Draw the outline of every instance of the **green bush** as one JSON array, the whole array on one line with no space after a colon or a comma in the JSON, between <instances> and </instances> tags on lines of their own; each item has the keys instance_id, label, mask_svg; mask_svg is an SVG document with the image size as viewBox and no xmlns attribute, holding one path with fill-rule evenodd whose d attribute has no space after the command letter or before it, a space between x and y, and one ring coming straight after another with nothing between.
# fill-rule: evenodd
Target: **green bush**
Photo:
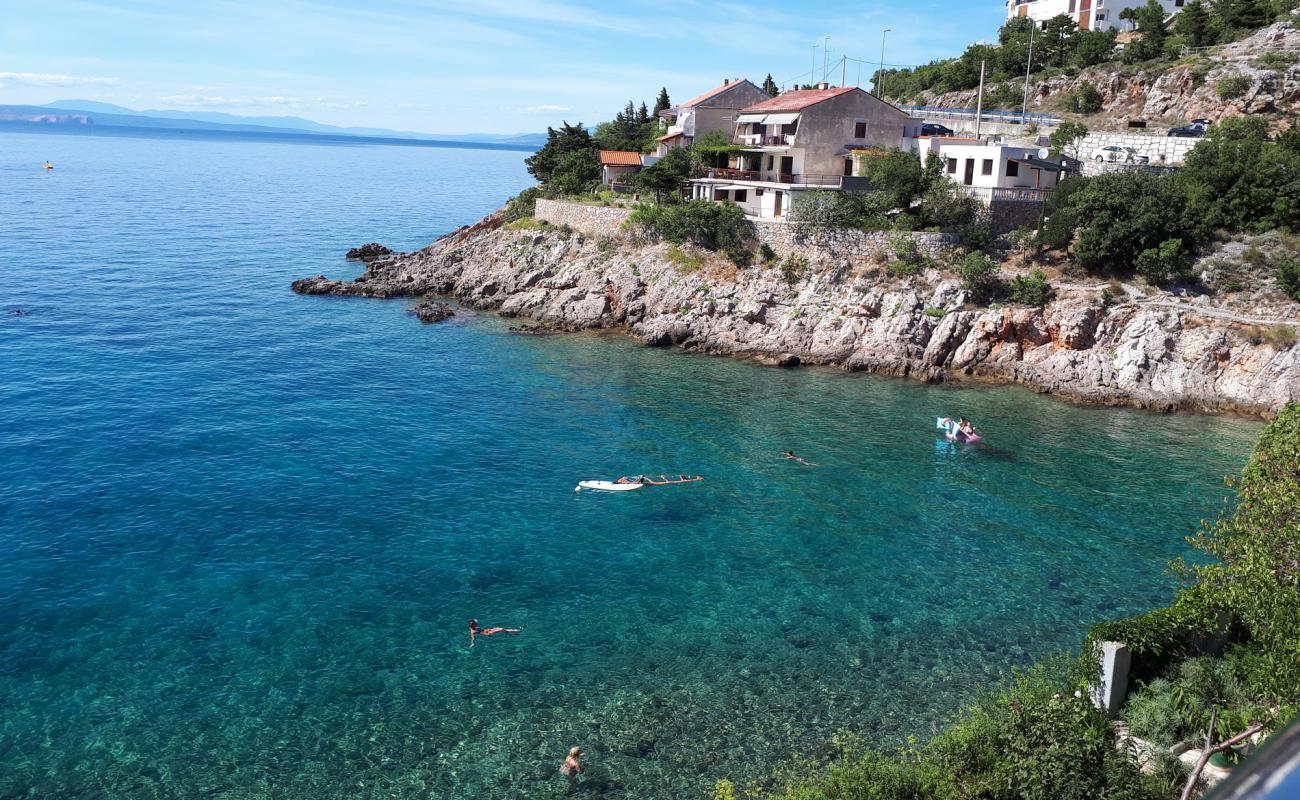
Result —
<instances>
[{"instance_id":1,"label":"green bush","mask_svg":"<svg viewBox=\"0 0 1300 800\"><path fill-rule=\"evenodd\" d=\"M998 266L986 255L979 252L973 252L966 255L958 269L962 287L969 295L972 301L981 304L989 302L999 294L1002 288L1002 284L998 276Z\"/></svg>"},{"instance_id":2,"label":"green bush","mask_svg":"<svg viewBox=\"0 0 1300 800\"><path fill-rule=\"evenodd\" d=\"M751 265L754 261L754 254L752 250L740 245L732 245L725 248L724 253L733 264L742 267Z\"/></svg>"},{"instance_id":3,"label":"green bush","mask_svg":"<svg viewBox=\"0 0 1300 800\"><path fill-rule=\"evenodd\" d=\"M1185 251L1183 241L1179 239L1169 239L1154 248L1149 248L1139 253L1135 266L1137 272L1156 285L1164 285L1175 281L1188 279L1191 275L1191 260Z\"/></svg>"},{"instance_id":4,"label":"green bush","mask_svg":"<svg viewBox=\"0 0 1300 800\"><path fill-rule=\"evenodd\" d=\"M1215 87L1215 92L1220 99L1233 99L1243 96L1250 89L1251 82L1248 77L1240 75L1235 75L1220 79Z\"/></svg>"},{"instance_id":5,"label":"green bush","mask_svg":"<svg viewBox=\"0 0 1300 800\"><path fill-rule=\"evenodd\" d=\"M1103 97L1096 87L1090 83L1084 82L1076 90L1067 97L1067 106L1071 111L1081 114L1092 114L1101 111L1103 104Z\"/></svg>"},{"instance_id":6,"label":"green bush","mask_svg":"<svg viewBox=\"0 0 1300 800\"><path fill-rule=\"evenodd\" d=\"M783 261L780 268L782 276L785 282L792 285L802 279L807 272L808 268L808 263L806 258L800 255L792 254Z\"/></svg>"},{"instance_id":7,"label":"green bush","mask_svg":"<svg viewBox=\"0 0 1300 800\"><path fill-rule=\"evenodd\" d=\"M1274 258L1273 265L1277 281L1282 290L1293 299L1300 300L1300 257L1288 255Z\"/></svg>"},{"instance_id":8,"label":"green bush","mask_svg":"<svg viewBox=\"0 0 1300 800\"><path fill-rule=\"evenodd\" d=\"M926 189L926 178L922 162L912 153L894 149L882 155L863 157L859 174L867 179L873 191L882 192L889 208L906 209Z\"/></svg>"},{"instance_id":9,"label":"green bush","mask_svg":"<svg viewBox=\"0 0 1300 800\"><path fill-rule=\"evenodd\" d=\"M777 261L778 257L777 253L766 243L762 243L759 248L759 257L764 264L773 264Z\"/></svg>"},{"instance_id":10,"label":"green bush","mask_svg":"<svg viewBox=\"0 0 1300 800\"><path fill-rule=\"evenodd\" d=\"M1300 701L1300 567L1300 445L1300 404L1294 402L1283 409L1260 438L1237 486L1240 499L1233 514L1207 527L1191 542L1200 550L1215 559L1214 563L1194 565L1184 568L1204 593L1204 605L1225 609L1246 629L1251 640L1260 646L1256 681L1267 699L1293 709Z\"/></svg>"},{"instance_id":11,"label":"green bush","mask_svg":"<svg viewBox=\"0 0 1300 800\"><path fill-rule=\"evenodd\" d=\"M693 200L684 204L664 206L639 205L630 216L629 224L653 229L665 239L676 244L691 242L707 249L728 251L734 248L744 248L746 242L752 235L752 227L739 207L729 203L717 203L706 200Z\"/></svg>"},{"instance_id":12,"label":"green bush","mask_svg":"<svg viewBox=\"0 0 1300 800\"><path fill-rule=\"evenodd\" d=\"M822 230L882 230L890 225L884 214L890 208L887 196L882 192L861 194L837 191L818 190L798 193L787 218L799 233L806 235Z\"/></svg>"},{"instance_id":13,"label":"green bush","mask_svg":"<svg viewBox=\"0 0 1300 800\"><path fill-rule=\"evenodd\" d=\"M1167 748L1180 741L1183 727L1182 720L1173 698L1172 686L1168 680L1160 678L1147 684L1129 698L1123 713L1124 720L1134 735L1150 741L1161 747Z\"/></svg>"},{"instance_id":14,"label":"green bush","mask_svg":"<svg viewBox=\"0 0 1300 800\"><path fill-rule=\"evenodd\" d=\"M923 315L927 317L938 318L942 318L947 314L944 308L930 306L923 309Z\"/></svg>"},{"instance_id":15,"label":"green bush","mask_svg":"<svg viewBox=\"0 0 1300 800\"><path fill-rule=\"evenodd\" d=\"M507 202L502 215L504 222L509 223L520 219L534 217L536 200L543 195L543 190L539 187L534 186L524 190Z\"/></svg>"},{"instance_id":16,"label":"green bush","mask_svg":"<svg viewBox=\"0 0 1300 800\"><path fill-rule=\"evenodd\" d=\"M1052 289L1042 270L1036 269L1028 276L1020 275L1014 276L1007 286L1007 299L1014 303L1031 306L1042 306L1050 299Z\"/></svg>"}]
</instances>

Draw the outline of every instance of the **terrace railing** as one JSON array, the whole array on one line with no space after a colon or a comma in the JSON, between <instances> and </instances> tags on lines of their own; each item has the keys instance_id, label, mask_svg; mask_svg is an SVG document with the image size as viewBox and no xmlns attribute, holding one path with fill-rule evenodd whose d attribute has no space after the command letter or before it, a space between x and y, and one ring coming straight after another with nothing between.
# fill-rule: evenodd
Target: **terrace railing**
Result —
<instances>
[{"instance_id":1,"label":"terrace railing","mask_svg":"<svg viewBox=\"0 0 1300 800\"><path fill-rule=\"evenodd\" d=\"M800 174L796 173L764 172L753 170L745 170L730 168L711 168L708 172L707 177L715 179L788 184L798 186L809 186L840 187L842 175Z\"/></svg>"},{"instance_id":2,"label":"terrace railing","mask_svg":"<svg viewBox=\"0 0 1300 800\"><path fill-rule=\"evenodd\" d=\"M978 117L985 121L1018 124L1032 124L1056 126L1063 122L1062 118L1054 115L1030 113L1025 114L1015 111L1006 111L990 109L981 109ZM905 105L899 107L914 118L931 119L976 120L977 109L965 108Z\"/></svg>"},{"instance_id":3,"label":"terrace railing","mask_svg":"<svg viewBox=\"0 0 1300 800\"><path fill-rule=\"evenodd\" d=\"M1052 189L1026 188L980 187L962 185L958 187L967 195L975 198L986 204L996 201L1001 202L1045 202L1051 194Z\"/></svg>"}]
</instances>

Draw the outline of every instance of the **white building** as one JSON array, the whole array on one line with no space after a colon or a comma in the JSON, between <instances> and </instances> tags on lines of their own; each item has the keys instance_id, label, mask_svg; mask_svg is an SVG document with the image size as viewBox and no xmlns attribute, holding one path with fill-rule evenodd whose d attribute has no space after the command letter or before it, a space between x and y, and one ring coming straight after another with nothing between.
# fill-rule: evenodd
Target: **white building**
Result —
<instances>
[{"instance_id":1,"label":"white building","mask_svg":"<svg viewBox=\"0 0 1300 800\"><path fill-rule=\"evenodd\" d=\"M1131 31L1135 28L1131 22L1120 19L1120 13L1126 9L1135 9L1146 5L1146 0L1006 0L1007 18L1028 17L1037 22L1040 27L1053 17L1064 14L1076 22L1080 30L1106 30ZM1186 0L1157 0L1165 10L1167 18L1177 13L1184 7Z\"/></svg>"},{"instance_id":2,"label":"white building","mask_svg":"<svg viewBox=\"0 0 1300 800\"><path fill-rule=\"evenodd\" d=\"M994 143L984 139L957 137L921 137L918 141L918 154L923 162L932 151L940 158L945 176L965 188L968 193L986 202L999 199L1014 200L1042 200L1055 188L1066 170L1063 158L1050 156L1037 147Z\"/></svg>"}]
</instances>

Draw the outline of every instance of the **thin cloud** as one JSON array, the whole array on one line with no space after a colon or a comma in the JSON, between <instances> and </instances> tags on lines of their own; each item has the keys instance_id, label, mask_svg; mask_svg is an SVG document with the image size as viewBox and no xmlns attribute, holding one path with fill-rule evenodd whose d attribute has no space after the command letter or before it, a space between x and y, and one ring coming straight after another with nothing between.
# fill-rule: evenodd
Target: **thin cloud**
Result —
<instances>
[{"instance_id":1,"label":"thin cloud","mask_svg":"<svg viewBox=\"0 0 1300 800\"><path fill-rule=\"evenodd\" d=\"M230 97L201 95L167 95L158 98L158 102L177 105L215 108L220 107L292 106L300 105L300 101L296 98L283 96Z\"/></svg>"},{"instance_id":2,"label":"thin cloud","mask_svg":"<svg viewBox=\"0 0 1300 800\"><path fill-rule=\"evenodd\" d=\"M572 109L566 106L550 104L544 104L525 108L525 111L531 113L558 113L567 112Z\"/></svg>"},{"instance_id":3,"label":"thin cloud","mask_svg":"<svg viewBox=\"0 0 1300 800\"><path fill-rule=\"evenodd\" d=\"M106 86L115 86L120 84L120 79L108 77L75 76L53 73L10 72L0 72L0 84L11 85L45 87Z\"/></svg>"}]
</instances>

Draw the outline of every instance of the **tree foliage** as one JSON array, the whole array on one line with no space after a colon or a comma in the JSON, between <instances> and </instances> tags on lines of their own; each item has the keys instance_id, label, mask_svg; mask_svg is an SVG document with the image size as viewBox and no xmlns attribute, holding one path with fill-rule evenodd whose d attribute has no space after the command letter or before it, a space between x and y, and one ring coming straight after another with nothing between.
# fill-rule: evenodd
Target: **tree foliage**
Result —
<instances>
[{"instance_id":1,"label":"tree foliage","mask_svg":"<svg viewBox=\"0 0 1300 800\"><path fill-rule=\"evenodd\" d=\"M529 173L542 183L546 183L550 181L557 165L561 158L573 152L587 151L595 155L597 148L586 128L581 122L571 125L565 121L559 129L548 127L546 143L525 161Z\"/></svg>"},{"instance_id":2,"label":"tree foliage","mask_svg":"<svg viewBox=\"0 0 1300 800\"><path fill-rule=\"evenodd\" d=\"M654 230L665 239L676 244L692 243L707 249L732 251L745 248L746 243L752 236L752 227L739 207L730 203L716 203L706 200L692 200L678 205L641 205L636 208L629 219L629 223Z\"/></svg>"},{"instance_id":3,"label":"tree foliage","mask_svg":"<svg viewBox=\"0 0 1300 800\"><path fill-rule=\"evenodd\" d=\"M770 73L766 77L762 85L762 90L771 97L777 96L780 92Z\"/></svg>"},{"instance_id":4,"label":"tree foliage","mask_svg":"<svg viewBox=\"0 0 1300 800\"><path fill-rule=\"evenodd\" d=\"M1078 145L1089 133L1089 129L1084 124L1073 122L1064 122L1054 130L1049 139L1051 154L1060 155L1068 150L1070 157L1079 158Z\"/></svg>"}]
</instances>

